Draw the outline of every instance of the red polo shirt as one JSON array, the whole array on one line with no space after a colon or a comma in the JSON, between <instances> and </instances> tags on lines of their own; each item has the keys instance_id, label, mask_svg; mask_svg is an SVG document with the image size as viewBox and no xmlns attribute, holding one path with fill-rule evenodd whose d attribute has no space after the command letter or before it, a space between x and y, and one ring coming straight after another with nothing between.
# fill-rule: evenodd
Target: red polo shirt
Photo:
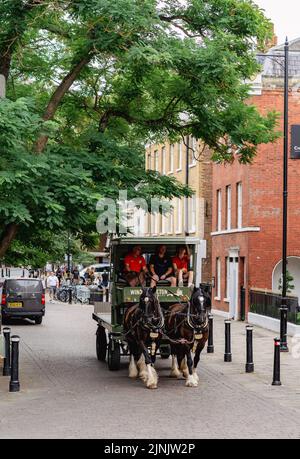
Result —
<instances>
[{"instance_id":1,"label":"red polo shirt","mask_svg":"<svg viewBox=\"0 0 300 459\"><path fill-rule=\"evenodd\" d=\"M124 265L129 265L129 270L135 272L140 273L145 265L146 267L146 262L143 256L134 257L133 254L129 254L125 257L124 261Z\"/></svg>"},{"instance_id":2,"label":"red polo shirt","mask_svg":"<svg viewBox=\"0 0 300 459\"><path fill-rule=\"evenodd\" d=\"M188 270L188 262L189 260L187 256L185 256L181 259L177 256L176 256L172 258L172 263L176 265L178 270L179 270L183 269Z\"/></svg>"}]
</instances>

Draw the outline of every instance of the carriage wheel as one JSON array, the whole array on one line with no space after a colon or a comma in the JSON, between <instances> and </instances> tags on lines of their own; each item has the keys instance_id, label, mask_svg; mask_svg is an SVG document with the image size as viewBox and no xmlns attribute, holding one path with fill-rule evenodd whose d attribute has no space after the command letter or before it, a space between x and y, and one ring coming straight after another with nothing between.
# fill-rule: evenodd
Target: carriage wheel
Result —
<instances>
[{"instance_id":1,"label":"carriage wheel","mask_svg":"<svg viewBox=\"0 0 300 459\"><path fill-rule=\"evenodd\" d=\"M171 353L171 347L168 343L167 345L161 345L160 350L160 355L162 359L168 359L170 357Z\"/></svg>"},{"instance_id":2,"label":"carriage wheel","mask_svg":"<svg viewBox=\"0 0 300 459\"><path fill-rule=\"evenodd\" d=\"M96 335L96 352L98 360L103 362L106 360L107 348L107 342L106 333L104 327L98 325L98 329Z\"/></svg>"},{"instance_id":3,"label":"carriage wheel","mask_svg":"<svg viewBox=\"0 0 300 459\"><path fill-rule=\"evenodd\" d=\"M120 369L121 357L120 349L120 345L116 341L112 342L112 340L110 340L108 346L108 367L110 371L116 371Z\"/></svg>"}]
</instances>

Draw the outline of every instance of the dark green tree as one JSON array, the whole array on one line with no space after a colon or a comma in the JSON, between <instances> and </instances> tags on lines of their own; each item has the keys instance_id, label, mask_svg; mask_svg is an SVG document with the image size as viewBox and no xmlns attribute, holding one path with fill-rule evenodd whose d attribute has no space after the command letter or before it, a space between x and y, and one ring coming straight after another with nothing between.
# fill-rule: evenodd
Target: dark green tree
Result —
<instances>
[{"instance_id":1,"label":"dark green tree","mask_svg":"<svg viewBox=\"0 0 300 459\"><path fill-rule=\"evenodd\" d=\"M189 134L200 139L214 151L213 158L218 161L231 161L236 154L242 162L252 161L258 144L275 140L276 115L272 113L262 117L253 106L246 103L250 87L243 82L258 72L259 68L255 58L255 47L262 47L270 37L270 24L251 0L189 0L183 1L133 0L2 0L0 7L0 73L7 79L7 99L0 102L0 259L4 256L15 239L30 243L35 232L50 231L55 234L68 230L80 241L94 232L96 218L95 205L100 196L116 197L120 189L128 189L129 195L148 198L155 196L170 198L189 192L170 177L161 177L153 171L145 172L143 144L168 137L174 140Z\"/></svg>"},{"instance_id":2,"label":"dark green tree","mask_svg":"<svg viewBox=\"0 0 300 459\"><path fill-rule=\"evenodd\" d=\"M294 282L294 278L289 271L287 271L286 280L286 292L288 293L292 293L292 292L295 288ZM282 291L283 285L282 275L279 281L279 285L278 288L281 292Z\"/></svg>"}]
</instances>

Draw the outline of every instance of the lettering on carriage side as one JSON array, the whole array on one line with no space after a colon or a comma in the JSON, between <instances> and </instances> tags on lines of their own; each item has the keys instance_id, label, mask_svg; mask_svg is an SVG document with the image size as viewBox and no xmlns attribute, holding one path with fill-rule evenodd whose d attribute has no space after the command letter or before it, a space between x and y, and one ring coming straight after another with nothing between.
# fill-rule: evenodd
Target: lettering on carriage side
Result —
<instances>
[{"instance_id":1,"label":"lettering on carriage side","mask_svg":"<svg viewBox=\"0 0 300 459\"><path fill-rule=\"evenodd\" d=\"M129 455L133 457L135 457L138 451L139 446L129 445L117 445L113 443L109 444L111 445L106 445L104 448L104 454L112 454Z\"/></svg>"},{"instance_id":2,"label":"lettering on carriage side","mask_svg":"<svg viewBox=\"0 0 300 459\"><path fill-rule=\"evenodd\" d=\"M140 296L142 294L142 290L140 289L138 290L130 290L130 295L136 295Z\"/></svg>"}]
</instances>

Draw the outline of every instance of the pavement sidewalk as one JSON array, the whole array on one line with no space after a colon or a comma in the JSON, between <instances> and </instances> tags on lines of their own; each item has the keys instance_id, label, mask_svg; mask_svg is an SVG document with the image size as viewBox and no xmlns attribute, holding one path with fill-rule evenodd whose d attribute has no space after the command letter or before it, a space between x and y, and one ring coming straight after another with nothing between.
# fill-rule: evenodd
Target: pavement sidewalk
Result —
<instances>
[{"instance_id":1,"label":"pavement sidewalk","mask_svg":"<svg viewBox=\"0 0 300 459\"><path fill-rule=\"evenodd\" d=\"M256 326L253 327L254 374L245 374L246 352L246 322L240 322L232 321L231 329L232 345L232 363L224 363L225 337L225 331L224 318L214 315L214 339L215 353L206 357L206 365L214 370L226 375L231 376L235 383L241 385L248 390L260 395L265 398L272 399L286 407L288 406L292 409L300 410L300 339L288 337L290 353L281 353L281 378L282 386L276 387L271 385L273 377L274 345L274 338L277 337L276 333Z\"/></svg>"}]
</instances>

